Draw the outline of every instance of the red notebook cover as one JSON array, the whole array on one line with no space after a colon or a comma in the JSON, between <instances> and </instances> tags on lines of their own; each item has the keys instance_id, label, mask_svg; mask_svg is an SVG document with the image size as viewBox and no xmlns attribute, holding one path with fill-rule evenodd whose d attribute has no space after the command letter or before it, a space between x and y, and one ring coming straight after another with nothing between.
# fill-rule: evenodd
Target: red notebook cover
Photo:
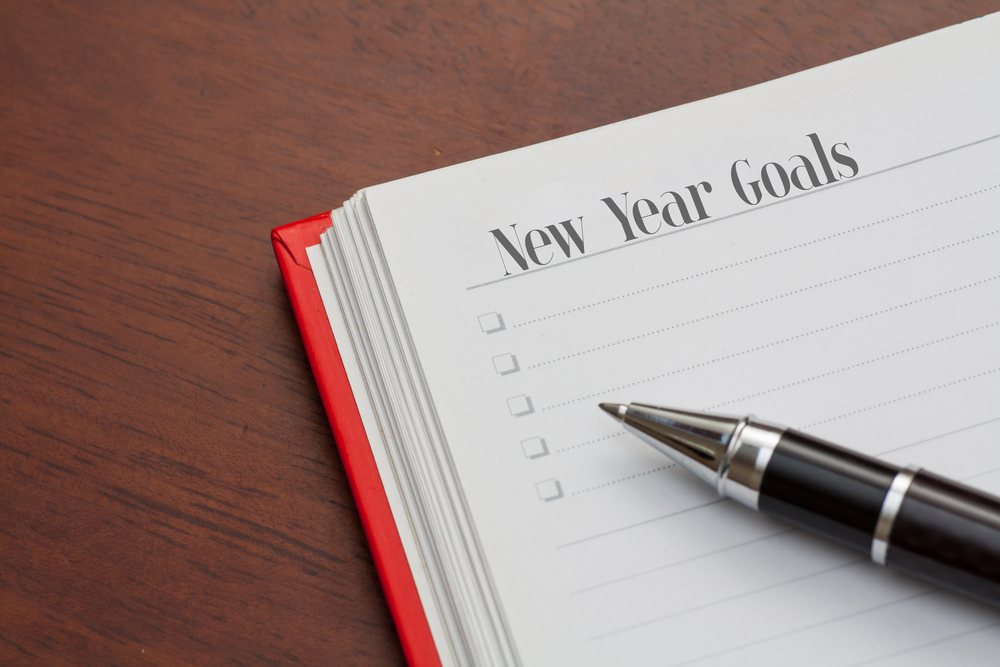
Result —
<instances>
[{"instance_id":1,"label":"red notebook cover","mask_svg":"<svg viewBox=\"0 0 1000 667\"><path fill-rule=\"evenodd\" d=\"M441 663L396 526L354 397L305 249L320 242L320 234L332 225L329 212L276 228L272 232L272 243L309 360L358 509L380 580L408 662L411 667L440 667Z\"/></svg>"}]
</instances>

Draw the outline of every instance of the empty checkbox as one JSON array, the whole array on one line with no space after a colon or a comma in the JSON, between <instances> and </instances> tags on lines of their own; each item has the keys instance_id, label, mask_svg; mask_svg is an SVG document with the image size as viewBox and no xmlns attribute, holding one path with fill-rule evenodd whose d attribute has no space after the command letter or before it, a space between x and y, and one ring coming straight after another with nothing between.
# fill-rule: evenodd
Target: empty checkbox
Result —
<instances>
[{"instance_id":1,"label":"empty checkbox","mask_svg":"<svg viewBox=\"0 0 1000 667\"><path fill-rule=\"evenodd\" d=\"M534 409L530 397L523 395L518 396L507 399L507 404L512 415L518 417L534 413Z\"/></svg>"},{"instance_id":2,"label":"empty checkbox","mask_svg":"<svg viewBox=\"0 0 1000 667\"><path fill-rule=\"evenodd\" d=\"M493 364L497 373L501 375L506 375L517 372L520 370L516 356L510 353L506 353L492 358Z\"/></svg>"},{"instance_id":3,"label":"empty checkbox","mask_svg":"<svg viewBox=\"0 0 1000 667\"><path fill-rule=\"evenodd\" d=\"M499 331L502 331L508 327L503 322L503 316L499 313L487 313L484 315L479 315L479 326L483 331L485 333L495 333Z\"/></svg>"},{"instance_id":4,"label":"empty checkbox","mask_svg":"<svg viewBox=\"0 0 1000 667\"><path fill-rule=\"evenodd\" d=\"M492 312L479 316L479 323L483 332L490 334L502 331L506 328L501 314L498 312Z\"/></svg>"},{"instance_id":5,"label":"empty checkbox","mask_svg":"<svg viewBox=\"0 0 1000 667\"><path fill-rule=\"evenodd\" d=\"M548 455L547 446L544 439L539 437L534 437L521 441L522 450L527 458L533 459Z\"/></svg>"},{"instance_id":6,"label":"empty checkbox","mask_svg":"<svg viewBox=\"0 0 1000 667\"><path fill-rule=\"evenodd\" d=\"M540 499L547 502L555 500L563 497L563 493L560 482L554 479L550 479L536 483L536 488Z\"/></svg>"}]
</instances>

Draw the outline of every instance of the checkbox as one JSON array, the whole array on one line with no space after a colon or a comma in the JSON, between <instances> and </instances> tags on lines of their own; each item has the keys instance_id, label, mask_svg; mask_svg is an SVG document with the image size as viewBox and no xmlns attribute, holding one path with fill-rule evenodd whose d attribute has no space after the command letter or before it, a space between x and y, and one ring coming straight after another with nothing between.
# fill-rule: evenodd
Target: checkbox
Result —
<instances>
[{"instance_id":1,"label":"checkbox","mask_svg":"<svg viewBox=\"0 0 1000 667\"><path fill-rule=\"evenodd\" d=\"M507 404L512 415L518 417L532 414L534 410L530 397L523 395L518 396L507 399Z\"/></svg>"},{"instance_id":2,"label":"checkbox","mask_svg":"<svg viewBox=\"0 0 1000 667\"><path fill-rule=\"evenodd\" d=\"M483 332L490 334L502 331L506 328L501 314L498 312L492 312L478 316L479 323Z\"/></svg>"},{"instance_id":3,"label":"checkbox","mask_svg":"<svg viewBox=\"0 0 1000 667\"><path fill-rule=\"evenodd\" d=\"M536 483L536 488L540 499L547 502L555 500L563 497L563 493L560 482L554 479L550 479Z\"/></svg>"},{"instance_id":4,"label":"checkbox","mask_svg":"<svg viewBox=\"0 0 1000 667\"><path fill-rule=\"evenodd\" d=\"M522 450L527 458L533 459L545 456L549 453L544 439L539 437L534 437L521 441Z\"/></svg>"},{"instance_id":5,"label":"checkbox","mask_svg":"<svg viewBox=\"0 0 1000 667\"><path fill-rule=\"evenodd\" d=\"M501 375L508 375L519 371L520 369L516 356L512 354L506 353L492 358L493 364L497 373Z\"/></svg>"}]
</instances>

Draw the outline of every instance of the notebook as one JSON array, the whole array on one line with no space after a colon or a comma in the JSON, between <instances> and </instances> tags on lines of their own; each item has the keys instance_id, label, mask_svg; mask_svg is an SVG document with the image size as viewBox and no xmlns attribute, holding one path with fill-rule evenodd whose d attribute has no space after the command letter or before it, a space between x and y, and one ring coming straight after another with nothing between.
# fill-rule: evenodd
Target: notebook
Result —
<instances>
[{"instance_id":1,"label":"notebook","mask_svg":"<svg viewBox=\"0 0 1000 667\"><path fill-rule=\"evenodd\" d=\"M858 554L721 499L709 488L636 439L598 409L598 402L642 402L763 417L898 464L914 463L993 493L1000 492L1000 82L1000 15L992 15L778 80L518 150L364 189L333 212L274 230L275 249L408 659L412 665L884 665L994 664L1000 645L997 611L877 566Z\"/></svg>"}]
</instances>

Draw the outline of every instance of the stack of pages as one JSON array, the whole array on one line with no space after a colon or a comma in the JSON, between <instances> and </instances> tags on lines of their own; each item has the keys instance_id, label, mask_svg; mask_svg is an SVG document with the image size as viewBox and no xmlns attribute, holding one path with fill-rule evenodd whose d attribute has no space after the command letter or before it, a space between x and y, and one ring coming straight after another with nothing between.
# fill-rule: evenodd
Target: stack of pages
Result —
<instances>
[{"instance_id":1,"label":"stack of pages","mask_svg":"<svg viewBox=\"0 0 1000 667\"><path fill-rule=\"evenodd\" d=\"M340 447L370 447L412 579L437 657L411 651L412 661L456 665L938 665L957 656L962 664L993 664L1000 650L997 612L873 565L868 558L721 500L707 486L631 436L597 407L600 401L648 403L763 417L899 464L914 463L996 494L1000 488L1000 15L993 15L766 84L496 156L365 189L330 216L329 228L306 254L354 395L335 398L331 411L358 413L368 442L339 442ZM400 573L382 572L390 590Z\"/></svg>"}]
</instances>

